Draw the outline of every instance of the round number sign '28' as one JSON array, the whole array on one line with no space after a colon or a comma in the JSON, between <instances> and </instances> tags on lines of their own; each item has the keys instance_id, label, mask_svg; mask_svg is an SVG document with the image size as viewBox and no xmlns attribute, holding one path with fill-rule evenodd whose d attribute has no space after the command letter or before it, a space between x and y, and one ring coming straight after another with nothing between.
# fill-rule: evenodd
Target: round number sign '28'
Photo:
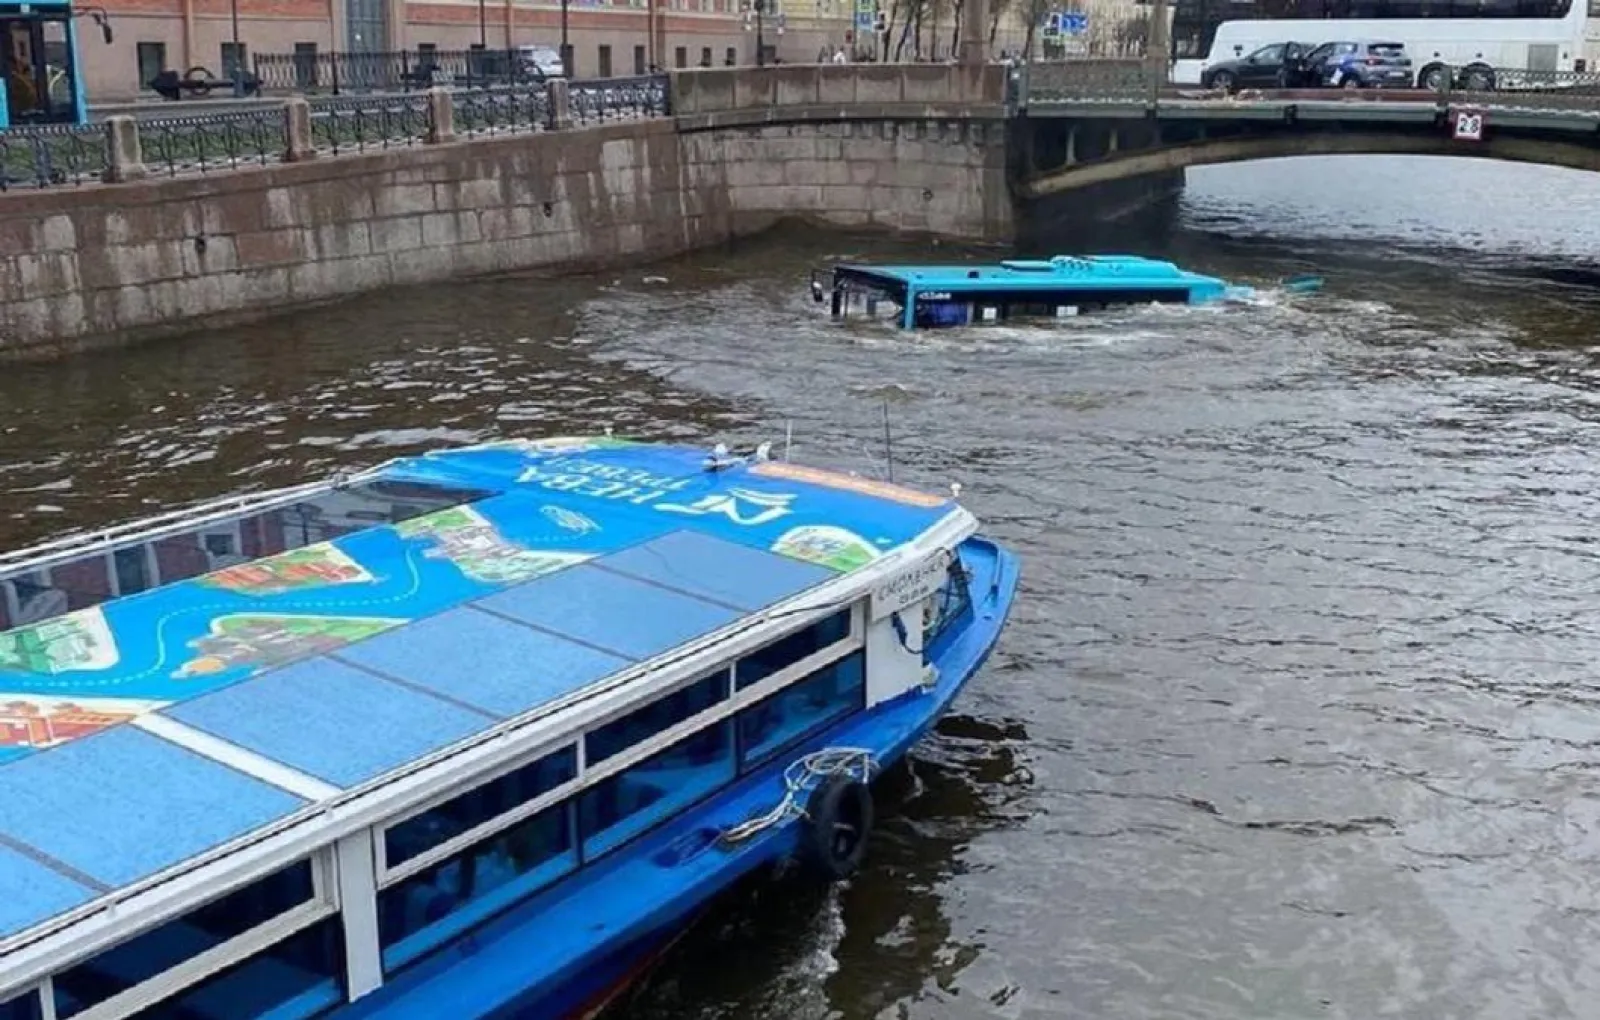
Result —
<instances>
[{"instance_id":1,"label":"round number sign '28'","mask_svg":"<svg viewBox=\"0 0 1600 1020\"><path fill-rule=\"evenodd\" d=\"M1484 126L1484 117L1481 112L1471 111L1454 111L1453 138L1460 140L1481 140Z\"/></svg>"}]
</instances>

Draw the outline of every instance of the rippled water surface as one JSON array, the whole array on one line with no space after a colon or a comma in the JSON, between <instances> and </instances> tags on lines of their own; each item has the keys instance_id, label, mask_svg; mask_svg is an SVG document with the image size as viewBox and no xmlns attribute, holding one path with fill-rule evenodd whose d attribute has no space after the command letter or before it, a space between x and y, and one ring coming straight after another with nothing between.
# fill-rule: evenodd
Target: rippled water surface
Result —
<instances>
[{"instance_id":1,"label":"rippled water surface","mask_svg":"<svg viewBox=\"0 0 1600 1020\"><path fill-rule=\"evenodd\" d=\"M0 538L7 545L240 486L276 484L441 443L602 427L659 438L776 437L792 422L796 457L883 474L882 402L892 406L894 476L930 487L961 481L966 501L1024 555L1025 591L999 653L888 798L867 871L839 891L788 881L735 895L682 947L627 1020L887 1018L1551 1018L1600 1016L1600 658L1597 482L1600 177L1506 165L1373 157L1285 161L1193 172L1177 229L1126 245L1262 286L1287 273L1325 273L1328 294L1224 311L1139 310L1042 329L991 329L916 336L826 322L803 289L808 268L830 255L916 256L927 247L790 232L667 266L557 282L514 279L392 293L245 329L54 366L8 367L0 382Z\"/></svg>"}]
</instances>

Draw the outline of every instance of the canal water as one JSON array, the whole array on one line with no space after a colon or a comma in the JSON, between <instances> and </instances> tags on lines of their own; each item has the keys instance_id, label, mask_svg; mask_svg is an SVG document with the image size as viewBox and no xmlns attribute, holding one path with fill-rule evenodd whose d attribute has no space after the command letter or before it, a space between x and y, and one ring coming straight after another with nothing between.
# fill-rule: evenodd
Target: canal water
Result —
<instances>
[{"instance_id":1,"label":"canal water","mask_svg":"<svg viewBox=\"0 0 1600 1020\"><path fill-rule=\"evenodd\" d=\"M1593 454L1600 423L1600 176L1497 164L1358 156L1193 170L1175 228L1125 245L1263 287L1287 273L1323 273L1328 293L1231 310L1139 310L1048 327L913 335L828 323L804 290L808 268L826 258L987 254L795 230L672 264L569 280L508 279L385 294L258 325L54 366L8 366L0 381L0 546L240 487L278 484L443 443L598 429L676 440L779 438L792 425L795 456L937 488L959 481L969 504L1025 556L1024 593L1000 652L892 790L863 875L836 891L793 880L743 891L712 912L625 1020L944 1020L948 1018L1554 1018L1600 1016L1600 469Z\"/></svg>"}]
</instances>

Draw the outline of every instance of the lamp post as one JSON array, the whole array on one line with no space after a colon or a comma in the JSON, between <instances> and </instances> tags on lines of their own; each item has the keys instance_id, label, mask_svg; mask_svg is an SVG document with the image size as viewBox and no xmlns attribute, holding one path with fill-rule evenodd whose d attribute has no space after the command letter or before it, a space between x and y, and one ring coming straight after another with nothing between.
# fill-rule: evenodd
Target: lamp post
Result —
<instances>
[{"instance_id":1,"label":"lamp post","mask_svg":"<svg viewBox=\"0 0 1600 1020\"><path fill-rule=\"evenodd\" d=\"M480 38L479 47L484 50L487 51L487 29L486 0L479 0L478 5L479 16Z\"/></svg>"},{"instance_id":2,"label":"lamp post","mask_svg":"<svg viewBox=\"0 0 1600 1020\"><path fill-rule=\"evenodd\" d=\"M231 0L231 13L232 35L231 41L234 66L230 75L233 85L233 92L236 98L244 95L244 70L240 44L239 0Z\"/></svg>"},{"instance_id":3,"label":"lamp post","mask_svg":"<svg viewBox=\"0 0 1600 1020\"><path fill-rule=\"evenodd\" d=\"M764 66L766 62L765 19L767 5L774 0L748 0L749 4L746 15L746 30L749 30L753 20L756 37L756 66ZM780 13L777 20L777 31L780 36L784 33L786 19L784 14Z\"/></svg>"},{"instance_id":4,"label":"lamp post","mask_svg":"<svg viewBox=\"0 0 1600 1020\"><path fill-rule=\"evenodd\" d=\"M573 75L571 48L569 40L569 0L561 0L560 13L561 40L560 51L563 77L570 81Z\"/></svg>"},{"instance_id":5,"label":"lamp post","mask_svg":"<svg viewBox=\"0 0 1600 1020\"><path fill-rule=\"evenodd\" d=\"M764 26L765 0L753 0L756 17L756 62L757 66L764 66L765 60Z\"/></svg>"}]
</instances>

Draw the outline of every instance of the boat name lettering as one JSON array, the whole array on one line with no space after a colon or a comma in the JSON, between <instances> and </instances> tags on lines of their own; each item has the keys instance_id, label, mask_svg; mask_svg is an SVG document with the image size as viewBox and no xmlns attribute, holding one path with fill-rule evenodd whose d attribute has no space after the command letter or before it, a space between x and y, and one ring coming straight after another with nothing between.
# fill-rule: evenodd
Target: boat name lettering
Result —
<instances>
[{"instance_id":1,"label":"boat name lettering","mask_svg":"<svg viewBox=\"0 0 1600 1020\"><path fill-rule=\"evenodd\" d=\"M910 607L936 594L948 576L949 562L942 556L935 556L923 560L875 588L870 597L871 618L875 621Z\"/></svg>"},{"instance_id":2,"label":"boat name lettering","mask_svg":"<svg viewBox=\"0 0 1600 1020\"><path fill-rule=\"evenodd\" d=\"M918 300L936 301L937 300L951 300L951 292L935 291L922 292L917 295Z\"/></svg>"},{"instance_id":3,"label":"boat name lettering","mask_svg":"<svg viewBox=\"0 0 1600 1020\"><path fill-rule=\"evenodd\" d=\"M692 479L672 477L575 458L557 458L526 467L518 478L518 484L535 484L547 490L572 493L602 499L628 502L637 505L650 505L691 484Z\"/></svg>"}]
</instances>

